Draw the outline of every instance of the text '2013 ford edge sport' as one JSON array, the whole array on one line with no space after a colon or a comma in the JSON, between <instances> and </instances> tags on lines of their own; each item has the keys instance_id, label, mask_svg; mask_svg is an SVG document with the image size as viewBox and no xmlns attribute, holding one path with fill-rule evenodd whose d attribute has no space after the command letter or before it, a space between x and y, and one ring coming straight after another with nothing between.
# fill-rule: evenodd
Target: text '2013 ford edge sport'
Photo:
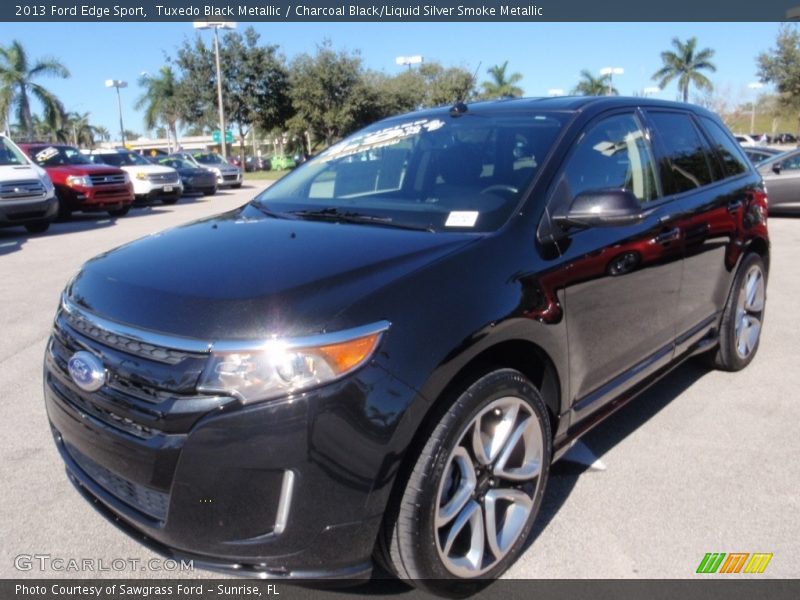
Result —
<instances>
[{"instance_id":1,"label":"text '2013 ford edge sport'","mask_svg":"<svg viewBox=\"0 0 800 600\"><path fill-rule=\"evenodd\" d=\"M267 577L360 577L369 573L375 558L399 576L438 591L460 581L496 578L520 555L538 512L552 461L564 454L573 441L687 357L704 352L722 369L741 370L756 354L763 319L769 252L766 194L761 179L718 118L700 107L636 98L554 98L499 101L423 111L378 122L326 150L237 210L149 236L88 261L63 294L45 357L45 396L51 427L71 480L101 511L161 553L195 559L195 564Z\"/></svg>"}]
</instances>

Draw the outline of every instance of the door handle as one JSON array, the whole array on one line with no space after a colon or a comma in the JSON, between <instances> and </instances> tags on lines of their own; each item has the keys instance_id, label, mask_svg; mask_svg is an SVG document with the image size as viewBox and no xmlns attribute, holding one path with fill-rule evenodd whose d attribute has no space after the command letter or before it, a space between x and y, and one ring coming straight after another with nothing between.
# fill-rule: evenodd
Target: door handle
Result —
<instances>
[{"instance_id":1,"label":"door handle","mask_svg":"<svg viewBox=\"0 0 800 600\"><path fill-rule=\"evenodd\" d=\"M740 208L743 206L743 200L739 199L730 202L727 207L728 212L735 212Z\"/></svg>"},{"instance_id":2,"label":"door handle","mask_svg":"<svg viewBox=\"0 0 800 600\"><path fill-rule=\"evenodd\" d=\"M679 240L681 232L680 228L676 228L663 232L655 237L655 241L658 243L666 243Z\"/></svg>"}]
</instances>

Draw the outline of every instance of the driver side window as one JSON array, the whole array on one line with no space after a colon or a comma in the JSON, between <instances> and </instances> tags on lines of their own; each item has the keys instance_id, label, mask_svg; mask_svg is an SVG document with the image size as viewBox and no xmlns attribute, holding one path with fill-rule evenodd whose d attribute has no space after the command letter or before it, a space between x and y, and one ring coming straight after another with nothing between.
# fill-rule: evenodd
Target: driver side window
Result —
<instances>
[{"instance_id":1,"label":"driver side window","mask_svg":"<svg viewBox=\"0 0 800 600\"><path fill-rule=\"evenodd\" d=\"M632 113L608 117L592 125L580 140L566 165L559 183L568 198L574 198L582 192L616 189L623 189L631 192L643 203L653 201L659 197L652 154L644 133L637 120Z\"/></svg>"}]
</instances>

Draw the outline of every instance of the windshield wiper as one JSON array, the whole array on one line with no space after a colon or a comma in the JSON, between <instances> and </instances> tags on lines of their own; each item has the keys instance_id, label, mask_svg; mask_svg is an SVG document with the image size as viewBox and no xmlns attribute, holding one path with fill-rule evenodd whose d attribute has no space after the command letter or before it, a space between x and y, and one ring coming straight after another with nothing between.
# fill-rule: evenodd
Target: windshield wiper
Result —
<instances>
[{"instance_id":1,"label":"windshield wiper","mask_svg":"<svg viewBox=\"0 0 800 600\"><path fill-rule=\"evenodd\" d=\"M433 233L435 230L431 227L398 222L394 221L391 217L382 217L350 211L342 211L332 207L319 210L308 210L292 211L291 214L304 219L317 220L361 224L370 224L417 231L425 231Z\"/></svg>"}]
</instances>

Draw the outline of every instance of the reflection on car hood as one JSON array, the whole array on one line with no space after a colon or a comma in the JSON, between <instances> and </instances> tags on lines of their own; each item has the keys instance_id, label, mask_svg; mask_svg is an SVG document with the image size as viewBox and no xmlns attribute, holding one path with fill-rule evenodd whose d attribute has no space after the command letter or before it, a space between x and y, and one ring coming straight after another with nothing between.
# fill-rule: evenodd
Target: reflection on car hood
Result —
<instances>
[{"instance_id":1,"label":"reflection on car hood","mask_svg":"<svg viewBox=\"0 0 800 600\"><path fill-rule=\"evenodd\" d=\"M476 239L475 234L436 234L374 226L269 218L253 207L249 206L153 235L91 259L74 281L70 293L74 302L108 319L160 332L208 340L261 338L273 335L303 335L320 331L348 306L385 285Z\"/></svg>"}]
</instances>

